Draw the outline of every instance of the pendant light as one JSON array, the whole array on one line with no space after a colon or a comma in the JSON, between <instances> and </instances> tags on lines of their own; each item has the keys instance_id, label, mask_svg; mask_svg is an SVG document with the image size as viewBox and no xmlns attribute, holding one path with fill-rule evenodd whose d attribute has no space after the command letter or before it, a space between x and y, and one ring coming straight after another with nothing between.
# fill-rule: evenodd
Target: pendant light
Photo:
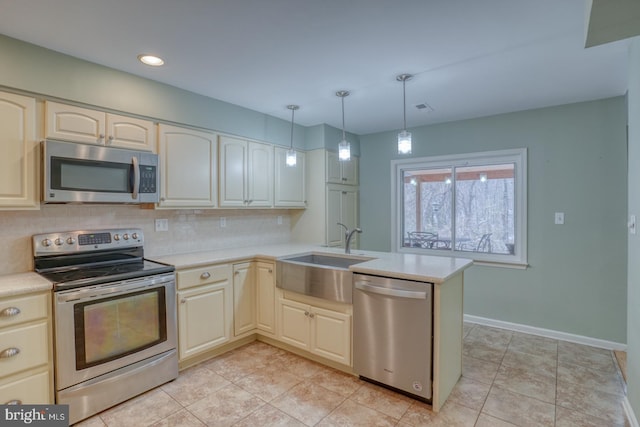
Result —
<instances>
[{"instance_id":1,"label":"pendant light","mask_svg":"<svg viewBox=\"0 0 640 427\"><path fill-rule=\"evenodd\" d=\"M345 132L344 107L344 98L350 95L350 91L342 90L336 92L336 96L340 97L342 102L342 139L338 145L338 157L340 161L350 161L351 157L351 153L350 144L346 139Z\"/></svg>"},{"instance_id":2,"label":"pendant light","mask_svg":"<svg viewBox=\"0 0 640 427\"><path fill-rule=\"evenodd\" d=\"M411 79L413 76L410 74L402 74L397 76L397 81L401 81L403 84L403 110L404 126L402 131L398 135L398 154L410 154L412 150L412 137L411 133L406 130L406 91L405 87L406 81Z\"/></svg>"},{"instance_id":3,"label":"pendant light","mask_svg":"<svg viewBox=\"0 0 640 427\"><path fill-rule=\"evenodd\" d=\"M297 162L297 156L296 152L293 148L293 144L294 122L294 115L295 111L299 109L299 105L287 105L287 108L291 110L291 131L290 148L286 154L286 166L295 167Z\"/></svg>"}]
</instances>

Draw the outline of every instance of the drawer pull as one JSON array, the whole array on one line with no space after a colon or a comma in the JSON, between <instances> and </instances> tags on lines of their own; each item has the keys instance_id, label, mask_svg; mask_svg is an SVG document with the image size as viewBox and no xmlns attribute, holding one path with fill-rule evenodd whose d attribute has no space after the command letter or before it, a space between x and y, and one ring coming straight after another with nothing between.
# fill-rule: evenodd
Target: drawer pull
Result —
<instances>
[{"instance_id":1,"label":"drawer pull","mask_svg":"<svg viewBox=\"0 0 640 427\"><path fill-rule=\"evenodd\" d=\"M7 308L6 308L0 312L0 317L12 317L17 315L21 313L20 309L16 307L9 307Z\"/></svg>"},{"instance_id":2,"label":"drawer pull","mask_svg":"<svg viewBox=\"0 0 640 427\"><path fill-rule=\"evenodd\" d=\"M208 272L203 272L200 277L202 279L207 279L211 277L210 273Z\"/></svg>"},{"instance_id":3,"label":"drawer pull","mask_svg":"<svg viewBox=\"0 0 640 427\"><path fill-rule=\"evenodd\" d=\"M20 353L20 349L13 347L9 348L4 350L5 351L0 352L0 359L5 359L13 357L19 354Z\"/></svg>"},{"instance_id":4,"label":"drawer pull","mask_svg":"<svg viewBox=\"0 0 640 427\"><path fill-rule=\"evenodd\" d=\"M11 400L5 403L5 405L22 405L22 401L17 399L13 399L15 400Z\"/></svg>"}]
</instances>

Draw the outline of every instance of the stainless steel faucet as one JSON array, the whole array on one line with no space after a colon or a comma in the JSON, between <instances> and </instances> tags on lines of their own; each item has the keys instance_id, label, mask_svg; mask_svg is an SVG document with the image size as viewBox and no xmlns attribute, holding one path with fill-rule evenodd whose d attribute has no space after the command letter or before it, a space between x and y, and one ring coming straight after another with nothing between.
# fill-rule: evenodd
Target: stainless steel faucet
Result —
<instances>
[{"instance_id":1,"label":"stainless steel faucet","mask_svg":"<svg viewBox=\"0 0 640 427\"><path fill-rule=\"evenodd\" d=\"M347 226L341 223L336 223L339 225L345 228L345 252L346 254L350 254L350 243L353 236L354 232L362 233L362 230L359 228L354 228L353 230L349 230Z\"/></svg>"}]
</instances>

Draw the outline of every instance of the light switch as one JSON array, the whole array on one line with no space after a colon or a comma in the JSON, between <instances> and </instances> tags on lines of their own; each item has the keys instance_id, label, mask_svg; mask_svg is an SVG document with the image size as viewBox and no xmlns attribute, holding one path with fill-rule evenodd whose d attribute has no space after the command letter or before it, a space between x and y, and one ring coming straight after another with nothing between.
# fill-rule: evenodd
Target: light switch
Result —
<instances>
[{"instance_id":1,"label":"light switch","mask_svg":"<svg viewBox=\"0 0 640 427\"><path fill-rule=\"evenodd\" d=\"M564 213L562 212L556 212L555 215L555 223L556 225L560 225L564 224Z\"/></svg>"}]
</instances>

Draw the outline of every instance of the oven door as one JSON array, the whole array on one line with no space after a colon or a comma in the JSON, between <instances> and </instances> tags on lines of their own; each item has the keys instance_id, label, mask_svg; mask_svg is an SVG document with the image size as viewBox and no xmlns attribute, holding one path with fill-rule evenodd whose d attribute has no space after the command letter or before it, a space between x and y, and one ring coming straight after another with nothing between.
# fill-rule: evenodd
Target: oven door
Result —
<instances>
[{"instance_id":1,"label":"oven door","mask_svg":"<svg viewBox=\"0 0 640 427\"><path fill-rule=\"evenodd\" d=\"M175 348L176 342L175 274L157 275L63 291L55 293L56 389L60 390Z\"/></svg>"}]
</instances>

